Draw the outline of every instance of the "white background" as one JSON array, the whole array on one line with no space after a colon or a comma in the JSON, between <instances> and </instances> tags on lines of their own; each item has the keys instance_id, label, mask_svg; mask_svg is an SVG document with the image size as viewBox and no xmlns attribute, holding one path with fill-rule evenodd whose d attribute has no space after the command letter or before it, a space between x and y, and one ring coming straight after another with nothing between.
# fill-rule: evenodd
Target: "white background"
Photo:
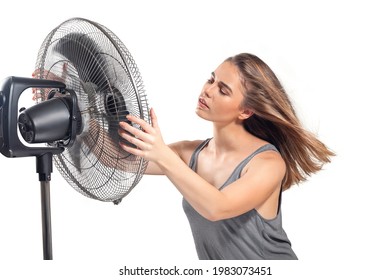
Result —
<instances>
[{"instance_id":1,"label":"white background","mask_svg":"<svg viewBox=\"0 0 390 280\"><path fill-rule=\"evenodd\" d=\"M304 125L316 133L337 155L325 169L304 183L284 193L282 209L285 229L300 260L292 264L283 262L248 262L252 265L271 265L275 269L273 279L285 278L296 279L323 279L360 276L381 279L388 275L389 230L388 181L389 137L389 73L390 54L389 31L390 21L384 1L149 1L44 1L9 1L1 3L0 32L0 80L10 75L31 77L39 47L48 33L61 22L72 17L84 17L102 24L112 30L126 45L139 67L146 89L150 105L155 108L166 143L186 139L204 139L211 136L212 130L210 124L198 118L194 111L201 87L210 74L226 57L242 52L252 52L268 63L284 84ZM5 279L20 279L29 276L44 279L121 279L117 273L120 267L155 266L210 267L216 263L198 262L188 223L181 207L181 196L165 177L145 176L132 192L117 206L92 200L73 190L55 169L51 180L54 262L42 262L42 250L39 183L33 158L7 158L0 155L0 275L7 275ZM241 262L223 262L218 264L246 264Z\"/></svg>"}]
</instances>

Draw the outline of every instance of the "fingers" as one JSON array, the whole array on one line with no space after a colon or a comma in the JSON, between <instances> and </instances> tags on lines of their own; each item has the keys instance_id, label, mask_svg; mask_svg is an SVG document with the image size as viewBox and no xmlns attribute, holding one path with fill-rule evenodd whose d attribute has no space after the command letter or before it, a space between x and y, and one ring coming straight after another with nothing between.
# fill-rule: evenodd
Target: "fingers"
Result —
<instances>
[{"instance_id":1,"label":"fingers","mask_svg":"<svg viewBox=\"0 0 390 280\"><path fill-rule=\"evenodd\" d=\"M38 79L45 79L59 81L64 83L68 74L68 63L63 63L62 68L61 77L57 76L57 75L47 70L40 71L42 70L41 69L37 69L32 73L32 77ZM38 99L45 100L50 90L49 88L43 89L32 88L33 97L33 101L40 100Z\"/></svg>"},{"instance_id":2,"label":"fingers","mask_svg":"<svg viewBox=\"0 0 390 280\"><path fill-rule=\"evenodd\" d=\"M154 143L154 135L148 133L136 128L125 122L120 122L119 124L121 128L118 132L121 137L130 143L142 150L149 150L151 145Z\"/></svg>"},{"instance_id":3,"label":"fingers","mask_svg":"<svg viewBox=\"0 0 390 280\"><path fill-rule=\"evenodd\" d=\"M134 135L128 133L127 130L121 129L118 132L118 133L123 139L137 147L142 150L145 150L149 148L149 144L145 142L139 138ZM120 143L122 144L129 147L132 145L126 145L126 143ZM132 148L134 148L133 146Z\"/></svg>"},{"instance_id":4,"label":"fingers","mask_svg":"<svg viewBox=\"0 0 390 280\"><path fill-rule=\"evenodd\" d=\"M133 137L139 138L139 139L143 140L147 140L148 138L148 133L143 131L140 129L133 127L133 126L126 122L120 122L119 124L122 129L123 130L127 132L128 132L133 135Z\"/></svg>"},{"instance_id":5,"label":"fingers","mask_svg":"<svg viewBox=\"0 0 390 280\"><path fill-rule=\"evenodd\" d=\"M120 141L119 144L123 150L136 156L139 156L144 157L146 154L151 148L151 144L148 142L146 142L137 136L137 135L141 135L145 136L146 133L145 133L138 129L134 128L130 125L128 123L122 122L121 121L120 125L123 129L119 129L118 133L122 138L128 142L127 144L125 141ZM133 145L129 145L129 143L131 144Z\"/></svg>"},{"instance_id":6,"label":"fingers","mask_svg":"<svg viewBox=\"0 0 390 280\"><path fill-rule=\"evenodd\" d=\"M119 143L119 144L123 150L127 152L136 156L140 156L142 157L144 156L144 152L141 150L137 148L135 148L125 144L126 143L120 142Z\"/></svg>"},{"instance_id":7,"label":"fingers","mask_svg":"<svg viewBox=\"0 0 390 280\"><path fill-rule=\"evenodd\" d=\"M157 128L158 128L158 126L157 117L153 108L151 108L150 112L152 127Z\"/></svg>"},{"instance_id":8,"label":"fingers","mask_svg":"<svg viewBox=\"0 0 390 280\"><path fill-rule=\"evenodd\" d=\"M41 95L36 88L33 88L32 90L33 96L32 100L35 101L41 98Z\"/></svg>"},{"instance_id":9,"label":"fingers","mask_svg":"<svg viewBox=\"0 0 390 280\"><path fill-rule=\"evenodd\" d=\"M61 80L64 81L65 81L67 76L68 76L68 65L69 64L65 63L63 65L61 76Z\"/></svg>"},{"instance_id":10,"label":"fingers","mask_svg":"<svg viewBox=\"0 0 390 280\"><path fill-rule=\"evenodd\" d=\"M141 129L135 127L127 122L119 122L120 128L118 132L121 137L125 140L137 147L132 147L125 143L120 143L121 147L126 151L135 155L144 157L153 149L154 145L158 142L160 138L160 134L158 126L156 114L152 108L150 114L151 120L151 124L144 120L132 115L127 115L126 118L133 124L139 125Z\"/></svg>"},{"instance_id":11,"label":"fingers","mask_svg":"<svg viewBox=\"0 0 390 280\"><path fill-rule=\"evenodd\" d=\"M32 74L32 77L35 78L39 79L44 78L49 74L49 71L46 70L45 69L41 75L41 69L37 68Z\"/></svg>"},{"instance_id":12,"label":"fingers","mask_svg":"<svg viewBox=\"0 0 390 280\"><path fill-rule=\"evenodd\" d=\"M32 88L32 92L33 96L32 100L35 101L40 98L41 98L41 94L39 93L37 88ZM39 69L37 69L32 73L32 77L34 78L38 78L39 73Z\"/></svg>"},{"instance_id":13,"label":"fingers","mask_svg":"<svg viewBox=\"0 0 390 280\"><path fill-rule=\"evenodd\" d=\"M125 117L131 122L139 124L143 130L149 133L159 129L158 123L157 121L157 117L153 108L150 111L151 123L152 124L150 124L144 120L137 117L136 116L128 115Z\"/></svg>"}]
</instances>

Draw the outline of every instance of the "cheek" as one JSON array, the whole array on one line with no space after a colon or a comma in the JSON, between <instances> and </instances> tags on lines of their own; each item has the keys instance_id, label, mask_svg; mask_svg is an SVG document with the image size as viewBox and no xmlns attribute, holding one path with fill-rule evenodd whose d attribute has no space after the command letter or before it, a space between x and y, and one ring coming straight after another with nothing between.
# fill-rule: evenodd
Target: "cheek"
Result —
<instances>
[{"instance_id":1,"label":"cheek","mask_svg":"<svg viewBox=\"0 0 390 280\"><path fill-rule=\"evenodd\" d=\"M221 96L221 98L219 98L219 103L218 101L219 106L218 107L222 110L229 112L235 112L240 110L241 106L240 107L241 103L239 100L237 100L227 97Z\"/></svg>"},{"instance_id":2,"label":"cheek","mask_svg":"<svg viewBox=\"0 0 390 280\"><path fill-rule=\"evenodd\" d=\"M222 103L222 102L217 105L219 106L214 107L212 113L216 119L222 121L222 120L227 121L229 121L237 117L237 108L230 103Z\"/></svg>"}]
</instances>

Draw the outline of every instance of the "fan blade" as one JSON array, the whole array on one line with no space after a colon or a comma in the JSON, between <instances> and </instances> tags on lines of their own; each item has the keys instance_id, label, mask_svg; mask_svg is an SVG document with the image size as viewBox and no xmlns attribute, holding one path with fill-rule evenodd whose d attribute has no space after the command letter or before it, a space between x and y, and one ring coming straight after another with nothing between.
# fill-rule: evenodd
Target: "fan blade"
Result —
<instances>
[{"instance_id":1,"label":"fan blade","mask_svg":"<svg viewBox=\"0 0 390 280\"><path fill-rule=\"evenodd\" d=\"M56 51L73 63L78 73L80 80L84 82L90 82L98 86L98 88L103 89L108 87L107 78L104 73L107 66L103 56L101 55L101 51L96 43L85 34L77 33L70 33L60 39L54 48L55 52Z\"/></svg>"}]
</instances>

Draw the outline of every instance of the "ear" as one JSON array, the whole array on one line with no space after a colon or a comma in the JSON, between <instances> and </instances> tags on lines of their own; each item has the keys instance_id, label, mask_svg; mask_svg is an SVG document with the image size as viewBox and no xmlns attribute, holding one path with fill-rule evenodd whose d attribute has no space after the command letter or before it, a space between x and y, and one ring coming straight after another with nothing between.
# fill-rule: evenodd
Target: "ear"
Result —
<instances>
[{"instance_id":1,"label":"ear","mask_svg":"<svg viewBox=\"0 0 390 280\"><path fill-rule=\"evenodd\" d=\"M239 117L239 119L243 120L247 119L253 115L253 111L249 109L243 109L240 114Z\"/></svg>"}]
</instances>

